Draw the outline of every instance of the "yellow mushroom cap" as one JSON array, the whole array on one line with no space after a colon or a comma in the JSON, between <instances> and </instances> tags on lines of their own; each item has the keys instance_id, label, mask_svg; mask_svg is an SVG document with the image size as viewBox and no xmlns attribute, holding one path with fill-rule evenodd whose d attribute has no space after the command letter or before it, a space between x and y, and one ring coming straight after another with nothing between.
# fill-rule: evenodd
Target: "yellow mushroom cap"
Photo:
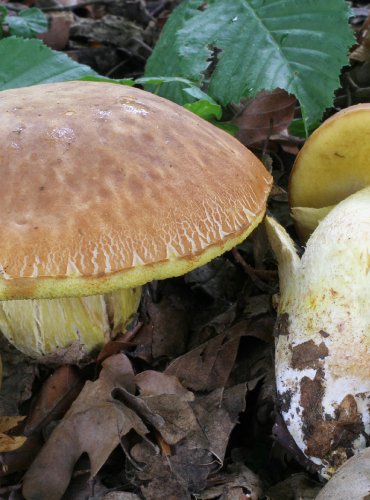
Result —
<instances>
[{"instance_id":1,"label":"yellow mushroom cap","mask_svg":"<svg viewBox=\"0 0 370 500\"><path fill-rule=\"evenodd\" d=\"M321 220L322 214L329 211L331 207L335 205L345 198L370 184L370 103L364 103L349 107L337 113L327 120L312 134L303 147L297 157L290 177L289 190L290 205L295 216L297 229L303 240L307 238L317 224L314 219ZM305 209L321 209L326 208L324 212L318 210L317 215L312 211Z\"/></svg>"},{"instance_id":2,"label":"yellow mushroom cap","mask_svg":"<svg viewBox=\"0 0 370 500\"><path fill-rule=\"evenodd\" d=\"M63 82L0 92L0 299L35 298L51 298L99 294L122 288L137 286L154 279L180 275L210 260L243 240L262 218L271 184L271 177L262 164L252 153L229 135L175 104L141 90L114 84L89 82Z\"/></svg>"}]
</instances>

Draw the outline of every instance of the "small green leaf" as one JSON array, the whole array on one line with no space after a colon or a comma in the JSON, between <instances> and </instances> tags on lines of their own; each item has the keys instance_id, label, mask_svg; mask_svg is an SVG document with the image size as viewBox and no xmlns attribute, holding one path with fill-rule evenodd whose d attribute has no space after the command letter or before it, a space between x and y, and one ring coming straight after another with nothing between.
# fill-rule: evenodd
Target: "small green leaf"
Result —
<instances>
[{"instance_id":1,"label":"small green leaf","mask_svg":"<svg viewBox=\"0 0 370 500\"><path fill-rule=\"evenodd\" d=\"M129 86L133 86L136 82L134 80L130 78L126 79L113 79L101 76L98 76L88 75L83 77L79 79L83 81L102 82L111 83L125 85Z\"/></svg>"},{"instance_id":2,"label":"small green leaf","mask_svg":"<svg viewBox=\"0 0 370 500\"><path fill-rule=\"evenodd\" d=\"M291 123L289 124L288 129L289 133L294 136L304 138L306 137L306 132L303 120L302 118L296 118L298 119L293 119ZM321 121L317 121L310 126L308 130L308 134L311 134L315 129L319 127Z\"/></svg>"},{"instance_id":3,"label":"small green leaf","mask_svg":"<svg viewBox=\"0 0 370 500\"><path fill-rule=\"evenodd\" d=\"M39 40L18 38L13 36L0 40L0 90L12 88L16 88L38 84L71 80L76 80L87 74L96 75L94 71L87 66L79 64L60 52L54 51L47 47Z\"/></svg>"},{"instance_id":4,"label":"small green leaf","mask_svg":"<svg viewBox=\"0 0 370 500\"><path fill-rule=\"evenodd\" d=\"M187 93L187 94L196 99L209 101L208 102L213 104L217 104L214 99L206 93L202 91L199 87L193 86L186 88L183 89L183 92Z\"/></svg>"},{"instance_id":5,"label":"small green leaf","mask_svg":"<svg viewBox=\"0 0 370 500\"><path fill-rule=\"evenodd\" d=\"M141 77L136 79L136 83L138 84L147 85L161 85L165 83L183 83L186 85L194 85L194 83L187 79L186 79L178 77L169 76L171 77L161 76L155 76L153 77Z\"/></svg>"},{"instance_id":6,"label":"small green leaf","mask_svg":"<svg viewBox=\"0 0 370 500\"><path fill-rule=\"evenodd\" d=\"M40 9L33 7L22 10L17 16L7 16L4 21L8 25L10 34L16 36L27 38L33 38L36 34L45 32L48 28L48 22L46 16Z\"/></svg>"},{"instance_id":7,"label":"small green leaf","mask_svg":"<svg viewBox=\"0 0 370 500\"><path fill-rule=\"evenodd\" d=\"M222 110L221 106L216 103L213 103L208 100L203 99L192 103L184 103L184 107L189 110L206 120L209 120L213 118L220 119L222 115Z\"/></svg>"},{"instance_id":8,"label":"small green leaf","mask_svg":"<svg viewBox=\"0 0 370 500\"><path fill-rule=\"evenodd\" d=\"M239 130L237 126L229 122L222 122L213 120L209 120L212 124L228 133L233 136L235 136L238 131Z\"/></svg>"}]
</instances>

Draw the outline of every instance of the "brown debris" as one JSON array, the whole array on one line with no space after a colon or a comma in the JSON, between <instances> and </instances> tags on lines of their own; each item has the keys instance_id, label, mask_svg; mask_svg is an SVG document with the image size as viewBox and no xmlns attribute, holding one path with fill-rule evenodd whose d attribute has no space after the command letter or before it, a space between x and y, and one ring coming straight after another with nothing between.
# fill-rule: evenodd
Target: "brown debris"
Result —
<instances>
[{"instance_id":1,"label":"brown debris","mask_svg":"<svg viewBox=\"0 0 370 500\"><path fill-rule=\"evenodd\" d=\"M293 347L292 350L292 368L295 369L302 370L308 368L318 369L320 365L319 361L328 356L329 352L327 347L323 341L317 346L313 340L309 340Z\"/></svg>"},{"instance_id":2,"label":"brown debris","mask_svg":"<svg viewBox=\"0 0 370 500\"><path fill-rule=\"evenodd\" d=\"M305 452L308 456L312 456L327 460L331 464L336 466L336 467L352 455L353 442L364 432L361 417L357 410L357 405L355 399L352 395L345 396L339 405L336 414L334 418L323 414L322 400L324 395L323 375L322 370L318 369L314 381L304 376L301 382L301 398L300 403L303 409L304 432L305 436L306 448Z\"/></svg>"}]
</instances>

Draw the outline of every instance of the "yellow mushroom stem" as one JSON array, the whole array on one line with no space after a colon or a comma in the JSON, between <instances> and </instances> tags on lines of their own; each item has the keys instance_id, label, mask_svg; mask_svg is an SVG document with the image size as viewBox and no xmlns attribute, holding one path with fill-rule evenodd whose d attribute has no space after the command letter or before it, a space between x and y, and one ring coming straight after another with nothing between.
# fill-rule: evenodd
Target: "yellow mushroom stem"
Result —
<instances>
[{"instance_id":1,"label":"yellow mushroom stem","mask_svg":"<svg viewBox=\"0 0 370 500\"><path fill-rule=\"evenodd\" d=\"M124 329L138 308L141 294L141 286L136 288L122 289L108 294L91 296L51 299L13 300L0 302L0 330L10 342L25 354L36 358L47 357L56 352L66 352L66 360L68 349L81 350L81 359L88 353L95 351L102 347L105 343Z\"/></svg>"}]
</instances>

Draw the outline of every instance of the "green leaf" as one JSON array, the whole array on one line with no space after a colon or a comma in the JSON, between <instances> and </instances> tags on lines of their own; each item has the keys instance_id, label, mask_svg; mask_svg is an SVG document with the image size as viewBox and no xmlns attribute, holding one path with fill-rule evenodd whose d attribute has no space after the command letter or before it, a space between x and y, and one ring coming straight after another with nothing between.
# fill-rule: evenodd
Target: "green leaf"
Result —
<instances>
[{"instance_id":1,"label":"green leaf","mask_svg":"<svg viewBox=\"0 0 370 500\"><path fill-rule=\"evenodd\" d=\"M133 86L135 84L134 80L130 78L126 79L112 79L110 78L97 75L97 76L92 75L83 76L83 77L79 79L83 81L104 82L125 85L129 86Z\"/></svg>"},{"instance_id":2,"label":"green leaf","mask_svg":"<svg viewBox=\"0 0 370 500\"><path fill-rule=\"evenodd\" d=\"M8 25L10 34L26 38L31 38L35 35L47 31L48 27L48 23L46 15L38 8L33 7L22 10L17 16L7 16L4 21Z\"/></svg>"},{"instance_id":3,"label":"green leaf","mask_svg":"<svg viewBox=\"0 0 370 500\"><path fill-rule=\"evenodd\" d=\"M1 5L0 6L0 22L2 23L4 19L7 15L8 14L8 10L5 6Z\"/></svg>"},{"instance_id":4,"label":"green leaf","mask_svg":"<svg viewBox=\"0 0 370 500\"><path fill-rule=\"evenodd\" d=\"M288 130L291 135L303 138L305 138L307 134L305 129L303 120L301 118L291 120L293 121L288 125ZM317 121L311 125L308 131L309 136L315 129L319 127L321 121Z\"/></svg>"},{"instance_id":5,"label":"green leaf","mask_svg":"<svg viewBox=\"0 0 370 500\"><path fill-rule=\"evenodd\" d=\"M213 118L220 119L222 115L222 110L221 106L216 103L213 103L206 99L202 99L192 103L184 103L184 107L189 110L206 120L209 120Z\"/></svg>"},{"instance_id":6,"label":"green leaf","mask_svg":"<svg viewBox=\"0 0 370 500\"><path fill-rule=\"evenodd\" d=\"M3 26L5 18L6 17L8 13L8 9L5 6L1 5L0 6L0 40L3 36Z\"/></svg>"},{"instance_id":7,"label":"green leaf","mask_svg":"<svg viewBox=\"0 0 370 500\"><path fill-rule=\"evenodd\" d=\"M148 85L161 85L165 83L183 83L186 85L194 85L194 82L191 82L190 80L178 77L168 77L157 76L153 77L142 77L138 78L135 80L137 84Z\"/></svg>"},{"instance_id":8,"label":"green leaf","mask_svg":"<svg viewBox=\"0 0 370 500\"><path fill-rule=\"evenodd\" d=\"M94 71L87 66L79 64L60 52L54 51L44 45L40 40L32 39L26 39L14 37L9 37L0 40L0 90L29 86L41 83L45 83L72 80L76 80L87 74L96 75Z\"/></svg>"},{"instance_id":9,"label":"green leaf","mask_svg":"<svg viewBox=\"0 0 370 500\"><path fill-rule=\"evenodd\" d=\"M203 67L195 68L189 72L183 71L182 67L185 58L180 55L180 50L181 40L177 40L177 34L187 20L191 20L198 11L197 8L201 6L204 2L201 0L185 0L175 9L167 21L153 52L146 64L145 73L145 77L158 77L158 75L163 75L182 78L183 77L197 84L201 84ZM177 84L172 82L168 84L162 84L158 94L180 104L185 104L188 100L183 92L184 87L189 86L180 80Z\"/></svg>"},{"instance_id":10,"label":"green leaf","mask_svg":"<svg viewBox=\"0 0 370 500\"><path fill-rule=\"evenodd\" d=\"M235 136L239 129L237 126L229 122L222 122L214 120L209 120L212 124L228 133L233 136Z\"/></svg>"},{"instance_id":11,"label":"green leaf","mask_svg":"<svg viewBox=\"0 0 370 500\"><path fill-rule=\"evenodd\" d=\"M271 90L280 87L295 95L300 101L306 132L311 124L320 119L325 108L331 105L335 89L339 86L339 74L341 67L347 63L348 48L354 41L348 22L348 8L345 0L232 0L208 0L206 9L199 9L205 2L193 0L184 0L170 17L147 65L146 75L165 74L169 76L175 75L190 79L206 86L209 94L223 105L238 101L244 96L254 96L261 90ZM184 97L170 87L162 86L160 94L181 103Z\"/></svg>"}]
</instances>

